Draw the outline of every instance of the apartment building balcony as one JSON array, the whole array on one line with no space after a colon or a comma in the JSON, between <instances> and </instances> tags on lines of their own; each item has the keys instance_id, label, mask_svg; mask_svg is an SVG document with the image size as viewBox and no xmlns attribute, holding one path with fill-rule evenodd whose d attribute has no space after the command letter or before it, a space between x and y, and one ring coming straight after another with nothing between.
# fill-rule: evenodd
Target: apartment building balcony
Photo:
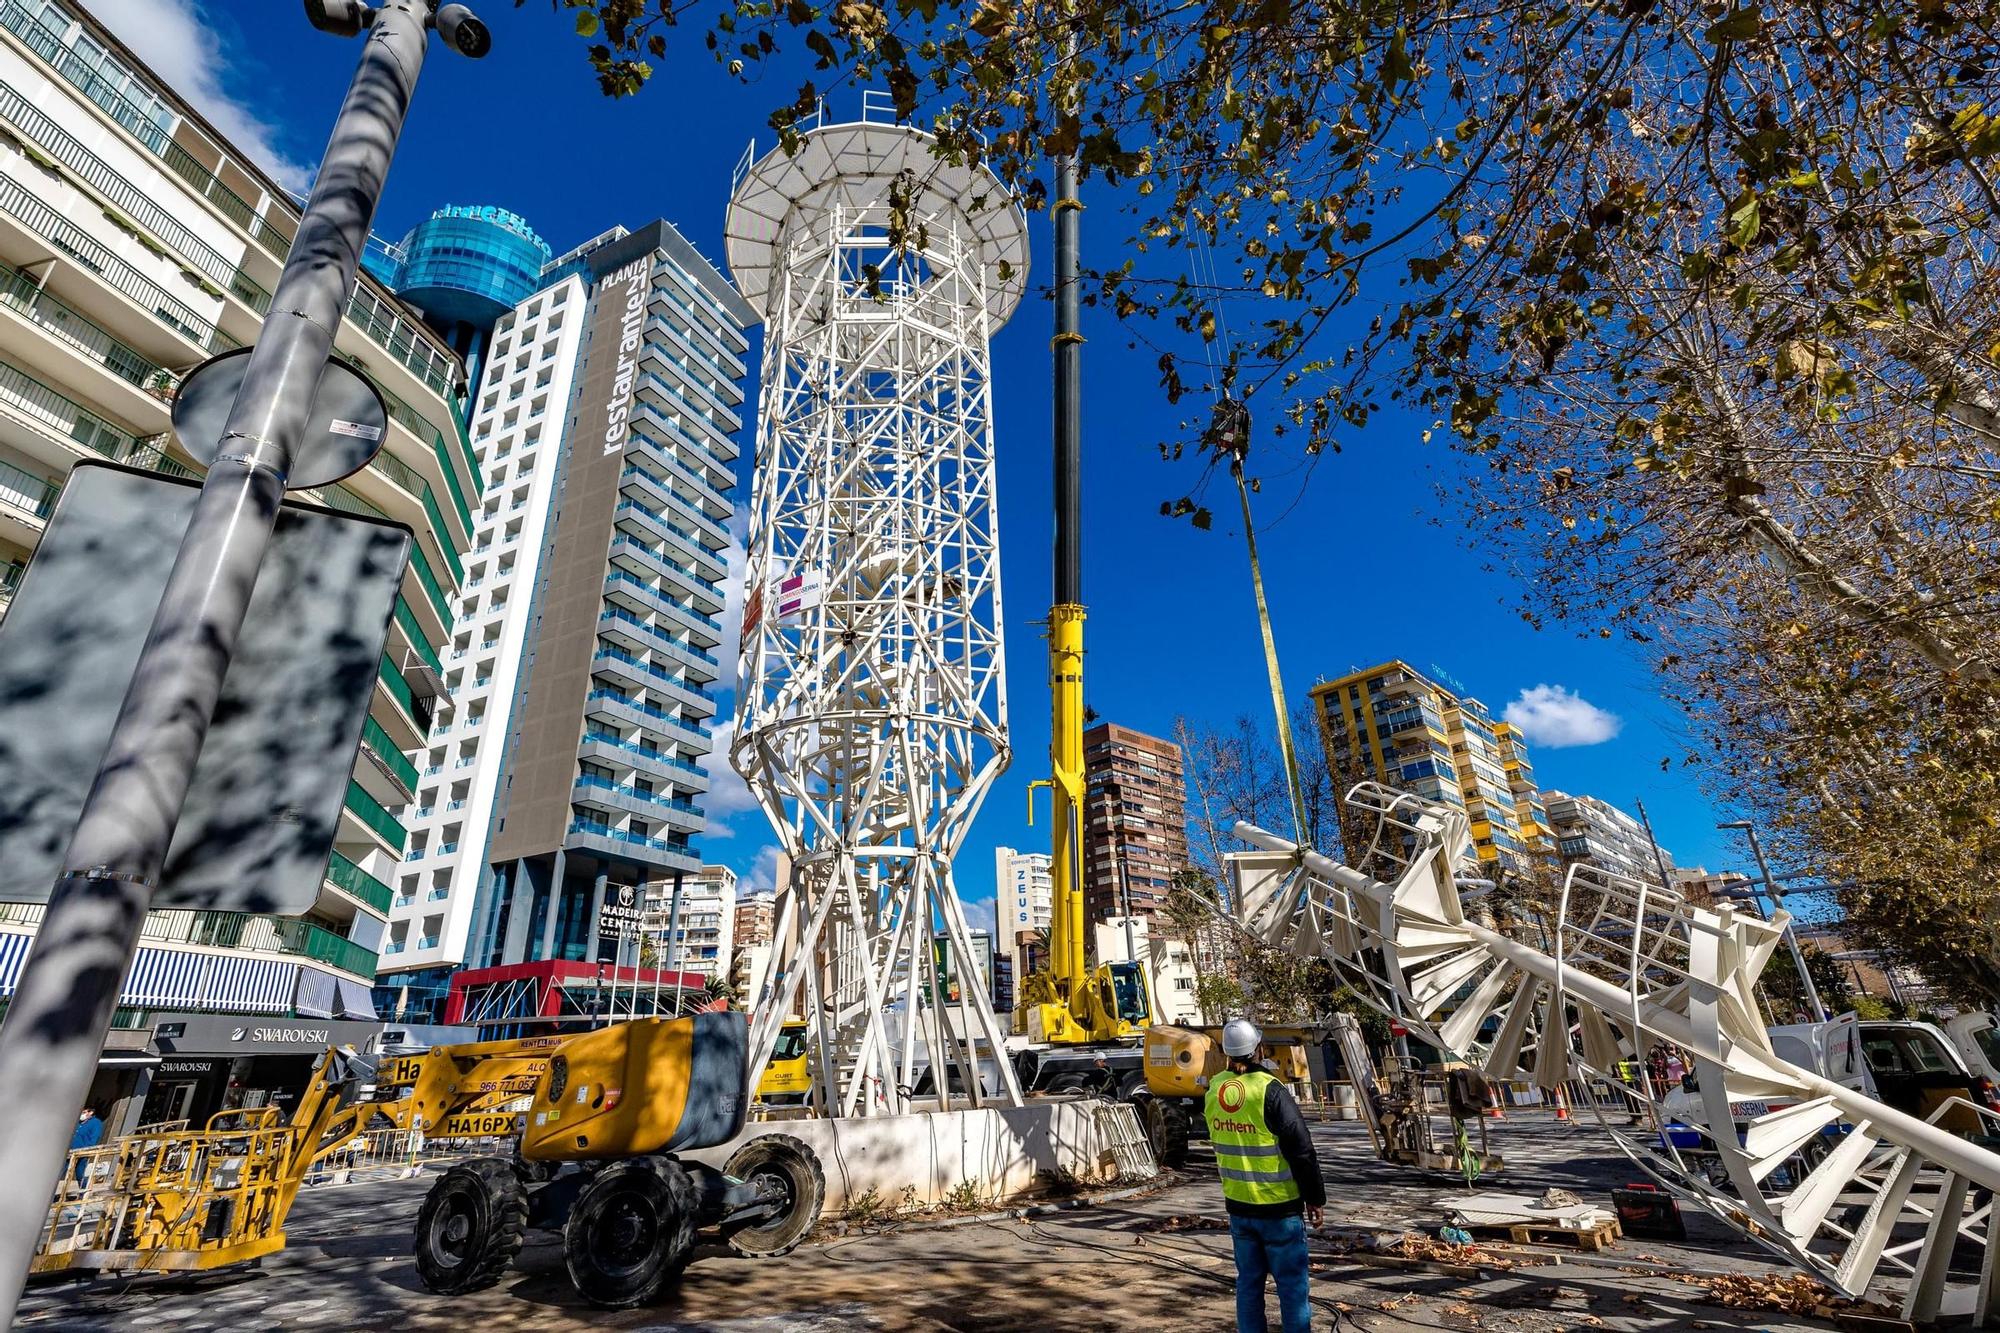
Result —
<instances>
[{"instance_id":1,"label":"apartment building balcony","mask_svg":"<svg viewBox=\"0 0 2000 1333\"><path fill-rule=\"evenodd\" d=\"M688 682L682 676L642 661L626 651L613 647L601 647L592 658L593 673L620 677L636 687L659 691L677 702L690 702L702 717L714 716L715 698L712 693Z\"/></svg>"},{"instance_id":2,"label":"apartment building balcony","mask_svg":"<svg viewBox=\"0 0 2000 1333\"><path fill-rule=\"evenodd\" d=\"M612 564L646 580L659 579L664 581L675 596L683 598L705 625L719 633L721 628L716 616L726 606L725 595L719 582L697 573L691 561L679 559L672 550L659 544L640 514L628 512L614 515L620 529L613 537L607 552Z\"/></svg>"},{"instance_id":3,"label":"apartment building balcony","mask_svg":"<svg viewBox=\"0 0 2000 1333\"><path fill-rule=\"evenodd\" d=\"M701 857L666 839L629 833L600 820L577 817L571 821L565 841L567 847L594 851L622 860L635 860L660 867L694 873L700 871Z\"/></svg>"},{"instance_id":4,"label":"apartment building balcony","mask_svg":"<svg viewBox=\"0 0 2000 1333\"><path fill-rule=\"evenodd\" d=\"M633 427L627 443L627 460L666 475L672 492L705 532L720 532L722 541L726 543L728 534L724 526L732 514L732 506L707 479L704 470L688 465L677 452L681 445L657 438L642 428Z\"/></svg>"},{"instance_id":5,"label":"apartment building balcony","mask_svg":"<svg viewBox=\"0 0 2000 1333\"><path fill-rule=\"evenodd\" d=\"M591 691L586 697L586 716L656 731L698 754L706 754L712 739L706 731L683 718L635 697L616 690L600 688Z\"/></svg>"},{"instance_id":6,"label":"apartment building balcony","mask_svg":"<svg viewBox=\"0 0 2000 1333\"><path fill-rule=\"evenodd\" d=\"M720 675L720 664L715 656L674 638L667 630L621 608L610 607L601 612L598 622L599 637L634 651L651 652L683 665L692 679L701 684L712 683Z\"/></svg>"},{"instance_id":7,"label":"apartment building balcony","mask_svg":"<svg viewBox=\"0 0 2000 1333\"><path fill-rule=\"evenodd\" d=\"M648 389L648 381L665 396L662 400L670 407L681 404L690 406L701 418L731 433L741 430L742 419L711 386L705 372L698 372L691 366L703 364L666 340L645 340L640 355L641 376L637 388ZM684 356L692 364L682 364Z\"/></svg>"},{"instance_id":8,"label":"apartment building balcony","mask_svg":"<svg viewBox=\"0 0 2000 1333\"><path fill-rule=\"evenodd\" d=\"M645 776L654 777L697 793L709 790L710 780L708 773L696 764L659 747L587 730L578 750L579 758L593 760L622 769L629 768Z\"/></svg>"},{"instance_id":9,"label":"apartment building balcony","mask_svg":"<svg viewBox=\"0 0 2000 1333\"><path fill-rule=\"evenodd\" d=\"M693 605L625 569L615 568L607 572L603 591L608 602L634 612L662 615L683 631L697 647L705 649L717 646L722 635L719 621L695 609Z\"/></svg>"},{"instance_id":10,"label":"apartment building balcony","mask_svg":"<svg viewBox=\"0 0 2000 1333\"><path fill-rule=\"evenodd\" d=\"M639 468L628 466L621 477L620 491L623 498L614 511L614 520L621 520L635 511L634 520L640 533L684 552L693 559L695 571L714 582L727 577L727 566L719 548L711 548L700 534L680 522L674 511L678 502L669 488Z\"/></svg>"},{"instance_id":11,"label":"apartment building balcony","mask_svg":"<svg viewBox=\"0 0 2000 1333\"><path fill-rule=\"evenodd\" d=\"M277 959L308 960L371 982L377 966L377 954L311 921L297 918L179 909L150 912L141 925L140 946L183 946L196 951L213 949ZM46 910L42 904L0 904L0 932L32 933L39 928Z\"/></svg>"},{"instance_id":12,"label":"apartment building balcony","mask_svg":"<svg viewBox=\"0 0 2000 1333\"><path fill-rule=\"evenodd\" d=\"M398 860L402 857L407 841L407 832L402 824L358 782L350 780L344 805L337 842L371 842Z\"/></svg>"},{"instance_id":13,"label":"apartment building balcony","mask_svg":"<svg viewBox=\"0 0 2000 1333\"><path fill-rule=\"evenodd\" d=\"M227 272L209 276L247 308L261 313L269 304L268 290L248 271L253 267L273 282L297 229L297 218L280 199L259 209L243 197L258 190L255 179L225 159L220 148L202 138L191 123L184 120L170 132L130 102L123 91L104 77L101 57L86 56L24 5L10 2L0 5L0 24L101 113L107 124L149 154L184 185L186 197L199 200L253 242ZM456 360L441 341L377 297L372 279L358 280L346 321L387 353L411 382L447 399L458 373ZM142 199L158 193L156 188L141 189L105 167L90 179L93 187L117 192L121 183ZM23 137L33 138L44 126L28 115L14 122ZM61 143L37 140L43 152L62 161ZM64 163L83 176L84 166ZM184 257L206 261L198 252ZM161 236L170 245L177 238Z\"/></svg>"},{"instance_id":14,"label":"apartment building balcony","mask_svg":"<svg viewBox=\"0 0 2000 1333\"><path fill-rule=\"evenodd\" d=\"M749 341L736 325L734 317L687 276L677 271L656 272L649 294L649 302L655 307L674 306L687 316L690 324L705 338L739 357L749 351Z\"/></svg>"},{"instance_id":15,"label":"apartment building balcony","mask_svg":"<svg viewBox=\"0 0 2000 1333\"><path fill-rule=\"evenodd\" d=\"M52 512L60 486L39 473L29 471L0 457L0 538L15 546L31 549L38 543L47 518Z\"/></svg>"},{"instance_id":16,"label":"apartment building balcony","mask_svg":"<svg viewBox=\"0 0 2000 1333\"><path fill-rule=\"evenodd\" d=\"M709 378L709 387L726 405L737 406L745 400L740 381L748 375L748 368L741 358L682 326L661 313L650 313L643 333L662 340L702 369L698 372Z\"/></svg>"},{"instance_id":17,"label":"apartment building balcony","mask_svg":"<svg viewBox=\"0 0 2000 1333\"><path fill-rule=\"evenodd\" d=\"M642 818L667 824L694 833L701 831L705 821L698 807L691 801L654 792L644 792L635 786L588 775L579 775L573 785L571 804L581 808L638 815Z\"/></svg>"},{"instance_id":18,"label":"apartment building balcony","mask_svg":"<svg viewBox=\"0 0 2000 1333\"><path fill-rule=\"evenodd\" d=\"M331 855L324 881L340 894L384 917L388 916L394 896L390 887L360 868L354 861L336 850Z\"/></svg>"},{"instance_id":19,"label":"apartment building balcony","mask_svg":"<svg viewBox=\"0 0 2000 1333\"><path fill-rule=\"evenodd\" d=\"M734 481L732 465L739 451L730 438L682 405L678 419L660 404L656 397L634 394L632 422L644 430L661 432L674 441L683 452L684 461L701 473L718 489L727 489Z\"/></svg>"}]
</instances>

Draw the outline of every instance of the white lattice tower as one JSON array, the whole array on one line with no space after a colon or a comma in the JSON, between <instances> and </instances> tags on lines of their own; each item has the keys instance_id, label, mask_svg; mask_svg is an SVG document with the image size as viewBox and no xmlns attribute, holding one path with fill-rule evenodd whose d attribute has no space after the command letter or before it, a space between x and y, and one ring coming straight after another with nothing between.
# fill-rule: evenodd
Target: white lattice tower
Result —
<instances>
[{"instance_id":1,"label":"white lattice tower","mask_svg":"<svg viewBox=\"0 0 2000 1333\"><path fill-rule=\"evenodd\" d=\"M1992 1114L1961 1099L1920 1120L1775 1056L1752 987L1782 940L1784 922L1691 904L1678 894L1588 866L1573 866L1537 949L1467 915L1454 874L1471 846L1465 814L1371 782L1349 792L1348 803L1374 816L1377 833L1362 863L1387 869L1379 879L1245 823L1236 835L1262 850L1234 858L1235 904L1242 924L1269 944L1327 959L1368 1002L1409 1024L1442 1050L1477 1060L1491 1078L1526 1078L1549 1090L1581 1075L1617 1084L1652 1107L1652 1123L1641 1133L1604 1122L1628 1156L1666 1186L1837 1289L1858 1296L1880 1277L1906 1278L1905 1317L1976 1314L1982 1320L2000 1308L1990 1192L2000 1188L2000 1157L1941 1127L1945 1117L1972 1122ZM1693 1098L1638 1085L1620 1075L1660 1040L1677 1044L1692 1055L1699 1092ZM1978 1278L1951 1282L1953 1247L1961 1240L1984 1250ZM1473 1040L1495 1013L1501 1018L1491 1049L1478 1057ZM1670 1119L1700 1138L1700 1152L1674 1146Z\"/></svg>"},{"instance_id":2,"label":"white lattice tower","mask_svg":"<svg viewBox=\"0 0 2000 1333\"><path fill-rule=\"evenodd\" d=\"M983 797L1008 760L988 340L1020 301L1027 267L1025 222L991 172L937 161L928 135L866 119L811 129L793 151L776 150L740 171L727 222L729 264L744 296L766 320L741 662L742 720L731 757L779 834L793 871L780 890L771 969L755 1003L751 1068L764 1068L787 1015L804 1016L827 1115L896 1114L909 1109L921 1053L940 1097L956 1087L979 1099L982 1054L1012 1103L1020 1098L989 996L973 981L971 936L952 879L952 860ZM965 983L949 1016L933 938L943 931Z\"/></svg>"}]
</instances>

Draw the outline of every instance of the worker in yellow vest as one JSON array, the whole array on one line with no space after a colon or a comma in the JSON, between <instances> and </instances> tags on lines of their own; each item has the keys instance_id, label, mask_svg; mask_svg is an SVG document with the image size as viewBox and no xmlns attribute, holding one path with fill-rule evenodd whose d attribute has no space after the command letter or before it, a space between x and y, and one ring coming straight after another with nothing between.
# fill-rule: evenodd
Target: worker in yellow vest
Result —
<instances>
[{"instance_id":1,"label":"worker in yellow vest","mask_svg":"<svg viewBox=\"0 0 2000 1333\"><path fill-rule=\"evenodd\" d=\"M1275 1280L1281 1308L1283 1333L1305 1333L1311 1327L1306 1225L1321 1226L1325 1196L1324 1182L1308 1127L1291 1093L1256 1059L1263 1036L1257 1027L1240 1017L1225 1024L1221 1040L1229 1068L1211 1079L1205 1097L1205 1121L1215 1153L1231 1231L1237 1274L1237 1327L1240 1333L1268 1333L1264 1295L1266 1275Z\"/></svg>"}]
</instances>

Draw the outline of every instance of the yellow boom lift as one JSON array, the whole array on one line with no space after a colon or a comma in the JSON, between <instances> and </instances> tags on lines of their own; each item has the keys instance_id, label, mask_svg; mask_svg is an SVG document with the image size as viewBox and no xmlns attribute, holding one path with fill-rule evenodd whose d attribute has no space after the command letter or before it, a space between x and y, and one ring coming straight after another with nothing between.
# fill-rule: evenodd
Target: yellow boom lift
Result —
<instances>
[{"instance_id":1,"label":"yellow boom lift","mask_svg":"<svg viewBox=\"0 0 2000 1333\"><path fill-rule=\"evenodd\" d=\"M490 1139L507 1143L507 1151L455 1163L438 1178L421 1207L413 1241L418 1276L433 1291L453 1295L493 1284L511 1265L530 1229L558 1231L571 1279L584 1297L609 1308L648 1304L679 1279L700 1230L713 1229L739 1254L760 1258L788 1252L811 1231L824 1198L824 1173L810 1149L789 1135L764 1135L744 1143L721 1171L676 1155L726 1143L741 1134L748 1110L747 1022L741 1013L709 1013L674 1019L646 1018L585 1032L449 1046L391 1059L375 1071L350 1051L328 1051L286 1124L274 1108L219 1114L202 1130L144 1131L74 1155L32 1265L38 1275L82 1270L191 1271L253 1261L283 1248L285 1218L312 1166L374 1126L421 1131L431 1140Z\"/></svg>"}]
</instances>

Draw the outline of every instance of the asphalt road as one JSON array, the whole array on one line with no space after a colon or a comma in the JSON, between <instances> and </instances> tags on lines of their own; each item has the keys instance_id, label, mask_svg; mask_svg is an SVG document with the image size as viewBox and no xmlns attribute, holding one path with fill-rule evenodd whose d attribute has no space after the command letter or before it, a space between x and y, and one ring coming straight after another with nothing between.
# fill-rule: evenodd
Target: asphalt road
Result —
<instances>
[{"instance_id":1,"label":"asphalt road","mask_svg":"<svg viewBox=\"0 0 2000 1333\"><path fill-rule=\"evenodd\" d=\"M710 1248L697 1255L679 1291L655 1308L616 1312L595 1311L574 1296L552 1237L532 1238L514 1274L489 1290L458 1298L436 1297L419 1286L408 1251L414 1217L430 1178L318 1188L304 1193L293 1211L289 1248L257 1269L195 1279L114 1277L36 1288L23 1304L18 1327L26 1329L375 1329L396 1331L612 1328L761 1333L768 1331L970 1333L1057 1329L1213 1330L1233 1324L1233 1286L1227 1232L1186 1219L1223 1217L1213 1172L1199 1158L1173 1180L1144 1194L1040 1217L938 1224L935 1218L863 1228L832 1227L819 1241L778 1260L750 1261ZM1709 1305L1704 1288L1672 1274L1784 1272L1717 1223L1691 1215L1686 1244L1628 1240L1595 1255L1545 1247L1534 1256L1554 1262L1473 1277L1367 1266L1328 1252L1315 1265L1316 1328L1371 1331L1488 1329L1524 1333L1596 1328L1631 1333L1703 1328L1784 1331L1833 1327L1819 1321ZM1436 1231L1435 1199L1464 1191L1462 1182L1416 1174L1375 1161L1359 1125L1336 1123L1314 1127L1329 1185L1328 1227ZM1559 1185L1598 1203L1633 1171L1594 1129L1516 1117L1492 1128L1508 1167L1480 1187L1530 1194Z\"/></svg>"}]
</instances>

